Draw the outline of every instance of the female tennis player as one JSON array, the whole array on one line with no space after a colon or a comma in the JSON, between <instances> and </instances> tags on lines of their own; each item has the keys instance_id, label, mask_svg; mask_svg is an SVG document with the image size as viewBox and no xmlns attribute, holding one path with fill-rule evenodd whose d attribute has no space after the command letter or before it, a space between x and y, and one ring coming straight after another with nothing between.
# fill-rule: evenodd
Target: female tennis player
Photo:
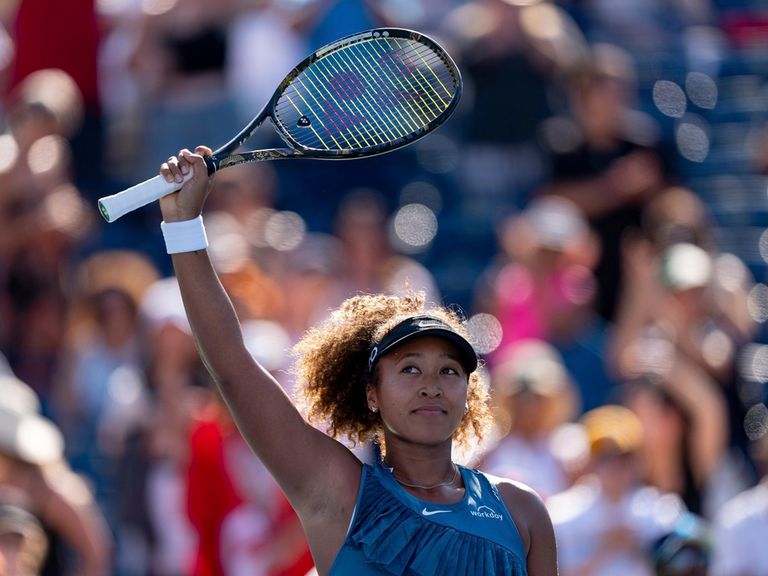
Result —
<instances>
[{"instance_id":1,"label":"female tennis player","mask_svg":"<svg viewBox=\"0 0 768 576\"><path fill-rule=\"evenodd\" d=\"M255 362L244 345L237 316L209 261L201 213L211 182L202 157L212 151L200 146L193 153L185 149L162 165L159 173L168 181L180 182L191 171L193 175L180 191L161 199L163 233L179 281L185 307L203 359L251 447L278 481L300 518L319 574L336 576L396 575L553 576L557 574L555 535L545 507L532 490L515 482L495 478L452 462L452 448L482 434L489 420L485 394L476 371L478 359L457 316L445 308L428 308L422 296L357 296L346 301L322 324L310 330L297 345L296 371L310 418L330 422L330 436L310 425L268 372ZM372 465L361 463L346 446L333 437L379 442L382 457Z\"/></svg>"}]
</instances>

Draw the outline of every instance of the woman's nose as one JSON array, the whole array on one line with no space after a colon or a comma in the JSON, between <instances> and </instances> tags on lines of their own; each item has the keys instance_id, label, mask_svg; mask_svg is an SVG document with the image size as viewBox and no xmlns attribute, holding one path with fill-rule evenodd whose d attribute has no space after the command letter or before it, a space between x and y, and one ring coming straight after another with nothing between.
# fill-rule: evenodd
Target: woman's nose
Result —
<instances>
[{"instance_id":1,"label":"woman's nose","mask_svg":"<svg viewBox=\"0 0 768 576\"><path fill-rule=\"evenodd\" d=\"M419 394L423 397L438 397L442 396L442 390L440 386L433 380L420 389Z\"/></svg>"}]
</instances>

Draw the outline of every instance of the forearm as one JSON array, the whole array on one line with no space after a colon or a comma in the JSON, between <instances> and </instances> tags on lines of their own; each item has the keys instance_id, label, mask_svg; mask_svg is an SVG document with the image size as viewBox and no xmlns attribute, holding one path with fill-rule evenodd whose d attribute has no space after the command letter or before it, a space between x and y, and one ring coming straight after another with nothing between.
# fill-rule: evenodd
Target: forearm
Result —
<instances>
[{"instance_id":1,"label":"forearm","mask_svg":"<svg viewBox=\"0 0 768 576\"><path fill-rule=\"evenodd\" d=\"M50 527L60 535L62 539L73 552L77 562L77 572L85 576L106 576L109 571L111 544L107 536L108 530L105 522L100 513L93 503L75 503L54 488L48 488L48 493L43 510L43 517Z\"/></svg>"},{"instance_id":2,"label":"forearm","mask_svg":"<svg viewBox=\"0 0 768 576\"><path fill-rule=\"evenodd\" d=\"M633 346L637 344L644 329L652 320L652 314L649 308L649 296L648 291L644 294L630 284L625 291L619 306L615 323L610 332L607 363L610 369L617 378L624 378L636 369L636 358L634 357Z\"/></svg>"},{"instance_id":3,"label":"forearm","mask_svg":"<svg viewBox=\"0 0 768 576\"><path fill-rule=\"evenodd\" d=\"M727 447L728 431L728 415L723 394L717 383L708 376L705 371L688 362L683 357L677 357L671 373L664 383L665 388L683 407L691 422L691 451L695 474L697 481L704 482L719 463Z\"/></svg>"}]
</instances>

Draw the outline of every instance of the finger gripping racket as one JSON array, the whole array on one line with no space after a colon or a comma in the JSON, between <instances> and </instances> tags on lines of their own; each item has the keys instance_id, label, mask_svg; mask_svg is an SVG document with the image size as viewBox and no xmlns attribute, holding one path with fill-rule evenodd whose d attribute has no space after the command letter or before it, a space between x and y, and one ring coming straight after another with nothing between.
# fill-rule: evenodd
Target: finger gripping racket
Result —
<instances>
[{"instance_id":1,"label":"finger gripping racket","mask_svg":"<svg viewBox=\"0 0 768 576\"><path fill-rule=\"evenodd\" d=\"M206 159L209 175L223 168L247 162L278 159L306 158L321 159L353 159L385 153L412 143L435 129L451 115L461 95L462 83L459 71L452 59L435 41L415 31L392 28L380 28L352 35L320 48L297 66L286 76L262 111L232 139ZM102 215L109 222L181 188L181 184L157 176L119 193L99 199L98 204ZM240 147L267 118L288 148L239 151Z\"/></svg>"}]
</instances>

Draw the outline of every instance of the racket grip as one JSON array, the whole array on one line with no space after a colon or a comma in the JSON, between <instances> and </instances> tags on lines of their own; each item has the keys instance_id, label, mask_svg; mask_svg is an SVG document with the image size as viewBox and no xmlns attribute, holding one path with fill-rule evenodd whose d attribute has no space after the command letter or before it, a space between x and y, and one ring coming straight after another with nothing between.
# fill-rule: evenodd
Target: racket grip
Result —
<instances>
[{"instance_id":1,"label":"racket grip","mask_svg":"<svg viewBox=\"0 0 768 576\"><path fill-rule=\"evenodd\" d=\"M163 177L159 175L113 195L103 197L98 200L98 205L100 212L106 221L111 223L126 214L176 191L182 187L183 183L194 176L191 170L185 177L182 183L175 182L167 182Z\"/></svg>"}]
</instances>

